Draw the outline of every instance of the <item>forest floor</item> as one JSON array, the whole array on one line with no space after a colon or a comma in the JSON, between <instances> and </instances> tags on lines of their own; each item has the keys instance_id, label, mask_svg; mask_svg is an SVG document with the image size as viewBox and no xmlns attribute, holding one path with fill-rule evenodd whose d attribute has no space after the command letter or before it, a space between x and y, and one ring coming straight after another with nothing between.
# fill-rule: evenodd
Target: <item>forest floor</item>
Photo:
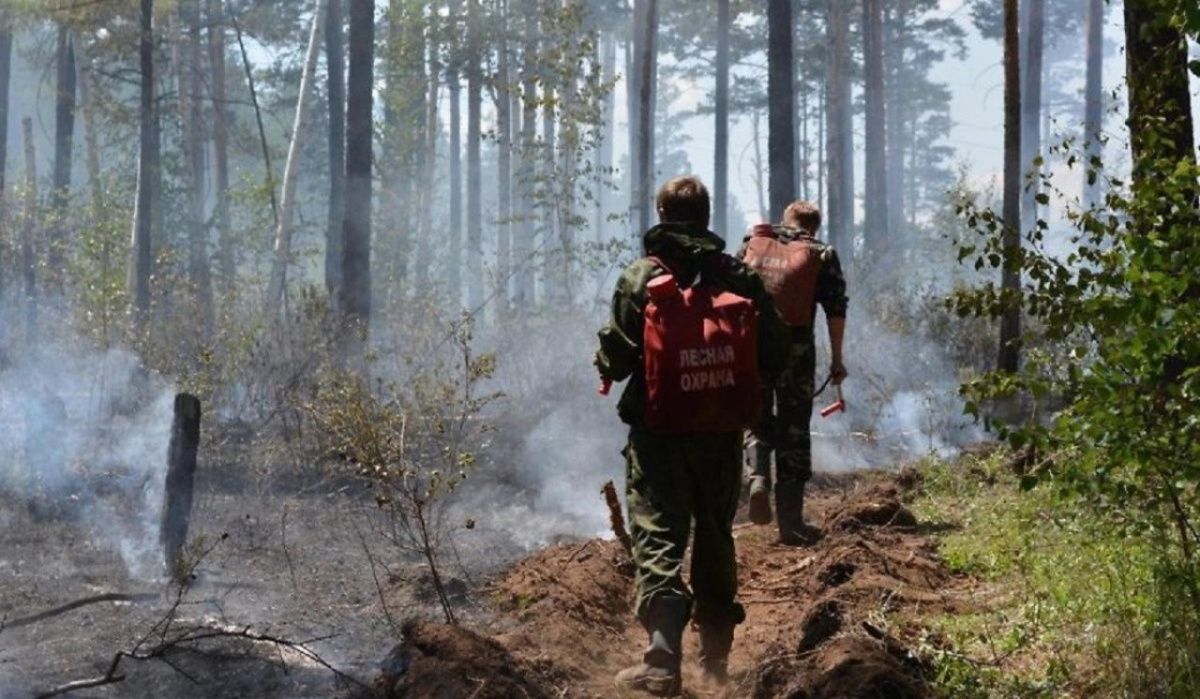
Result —
<instances>
[{"instance_id":1,"label":"forest floor","mask_svg":"<svg viewBox=\"0 0 1200 699\"><path fill-rule=\"evenodd\" d=\"M879 473L817 477L812 488L808 516L826 531L820 543L803 548L776 545L773 528L749 525L741 516L735 526L740 576L740 598L747 611L746 623L738 627L731 663L732 682L724 686L705 685L696 662L698 640L693 628L685 636L685 693L695 697L844 697L920 697L930 695L930 667L919 650L932 642L923 619L969 608L976 582L947 569L931 536L941 526L918 523L904 503L919 477L908 470L899 475ZM637 660L647 639L630 610L631 565L619 542L598 539L551 546L517 563L488 588L499 614L486 629L494 641L432 625L413 625L406 629L406 641L394 655L403 671L379 678L376 685L394 696L506 697L513 696L614 697L613 674Z\"/></svg>"},{"instance_id":2,"label":"forest floor","mask_svg":"<svg viewBox=\"0 0 1200 699\"><path fill-rule=\"evenodd\" d=\"M120 681L71 693L77 697L513 697L619 697L611 677L638 658L646 639L631 610L632 566L620 543L605 539L569 540L523 554L494 531L458 553L476 577L449 571L449 586L462 626L443 626L424 565L371 546L370 509L335 483L259 488L210 473L198 485L193 531L210 551L181 597L161 580L135 578L95 518L32 510L22 502L0 495L0 699L26 699L73 680L103 677L118 650L162 650L149 660L122 659ZM1045 559L1048 578L1077 586L1072 570L1089 566L1086 541L1052 539L1041 504L1018 498L1015 479L1000 458L928 463L898 472L819 473L812 485L807 514L826 536L810 547L776 545L773 528L750 525L741 513L735 527L745 624L738 626L728 686L706 686L699 672L695 629L685 635L686 696L774 698L976 696L1087 696L1096 688L1076 681L1087 666L1094 629L1074 618L1047 625L1046 591L1031 588L996 566L1017 556L1029 566L1021 541L1074 556ZM1086 598L1074 587L1054 592L1074 600ZM182 634L210 637L173 644ZM1011 513L1020 513L1024 528L1015 526Z\"/></svg>"}]
</instances>

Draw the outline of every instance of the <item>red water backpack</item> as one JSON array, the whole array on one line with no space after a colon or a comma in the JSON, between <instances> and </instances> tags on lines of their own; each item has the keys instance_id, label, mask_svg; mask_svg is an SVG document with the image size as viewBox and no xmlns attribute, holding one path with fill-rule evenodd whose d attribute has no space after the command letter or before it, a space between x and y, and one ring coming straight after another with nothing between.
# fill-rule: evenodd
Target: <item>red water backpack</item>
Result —
<instances>
[{"instance_id":1,"label":"red water backpack","mask_svg":"<svg viewBox=\"0 0 1200 699\"><path fill-rule=\"evenodd\" d=\"M767 223L755 226L745 248L743 261L759 274L785 322L792 326L806 326L812 324L816 289L822 263L819 247L804 238L790 242L780 240L773 227Z\"/></svg>"},{"instance_id":2,"label":"red water backpack","mask_svg":"<svg viewBox=\"0 0 1200 699\"><path fill-rule=\"evenodd\" d=\"M676 434L733 432L754 425L761 408L761 389L757 356L757 311L751 300L705 283L702 278L690 287L682 289L668 267L656 258L648 258L667 271L647 284L648 301L644 313L644 364L647 394L645 422L652 431Z\"/></svg>"}]
</instances>

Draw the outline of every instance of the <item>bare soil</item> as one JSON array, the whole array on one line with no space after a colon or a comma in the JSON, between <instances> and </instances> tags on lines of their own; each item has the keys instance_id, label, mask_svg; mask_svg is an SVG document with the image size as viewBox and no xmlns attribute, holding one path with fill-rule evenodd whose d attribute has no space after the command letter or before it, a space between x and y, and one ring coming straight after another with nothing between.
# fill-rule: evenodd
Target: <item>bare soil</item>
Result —
<instances>
[{"instance_id":1,"label":"bare soil","mask_svg":"<svg viewBox=\"0 0 1200 699\"><path fill-rule=\"evenodd\" d=\"M904 505L901 484L912 485L910 476L870 475L819 479L810 500L809 517L825 530L825 538L813 546L798 548L776 545L771 528L737 524L741 596L748 618L738 630L731 662L732 681L726 686L706 686L696 666L697 638L693 631L685 636L685 695L696 697L736 697L808 699L904 699L928 696L927 667L913 651L922 615L958 610L965 582L950 574L911 512ZM500 644L478 653L479 636L467 643L461 636L430 650L428 628L418 631L395 651L416 661L405 668L410 680L404 691L391 696L480 697L518 675L529 684L507 696L619 697L611 679L619 669L637 660L646 639L631 610L632 567L624 551L616 541L591 540L549 547L519 562L489 587L499 613L488 629ZM453 692L413 667L445 668L451 657L457 673L474 678L469 686ZM494 670L501 645L504 650L503 674Z\"/></svg>"}]
</instances>

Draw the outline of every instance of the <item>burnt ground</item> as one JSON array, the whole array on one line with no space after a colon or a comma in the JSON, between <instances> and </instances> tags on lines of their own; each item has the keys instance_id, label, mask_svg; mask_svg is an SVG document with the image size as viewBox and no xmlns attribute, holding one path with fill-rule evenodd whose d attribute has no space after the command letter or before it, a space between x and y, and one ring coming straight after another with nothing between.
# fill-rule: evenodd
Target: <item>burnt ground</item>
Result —
<instances>
[{"instance_id":1,"label":"burnt ground","mask_svg":"<svg viewBox=\"0 0 1200 699\"><path fill-rule=\"evenodd\" d=\"M193 529L212 550L200 563L195 579L174 614L171 629L222 636L169 649L160 660L122 661L123 682L73 693L78 697L321 697L362 695L361 681L391 696L485 697L526 696L615 697L610 677L637 657L646 639L630 613L630 566L618 543L599 539L555 544L524 558L498 534L480 533L474 549L459 551L479 578L452 580L462 623L480 634L405 619L438 620L424 567L382 547L359 498L347 497L346 485L283 488L200 479ZM948 573L927 533L902 506L905 491L894 475L818 477L809 516L826 530L826 538L810 548L791 548L774 545L771 528L737 524L742 600L749 618L738 630L728 687L703 687L695 665L696 635L687 633L685 680L690 696L820 697L924 697L926 668L914 653L923 614L951 612L963 605L965 584ZM131 576L114 543L90 529L96 523L61 513L32 513L24 502L0 497L0 632L0 698L28 697L68 681L104 675L116 651L132 649L173 607L168 584ZM293 641L317 639L306 646L354 680L340 679L312 658L265 641L230 638L243 632ZM108 592L142 596L135 601L99 602L30 622L31 615Z\"/></svg>"},{"instance_id":2,"label":"burnt ground","mask_svg":"<svg viewBox=\"0 0 1200 699\"><path fill-rule=\"evenodd\" d=\"M179 588L168 582L154 566L144 578L133 575L121 554L122 546L137 547L137 538L123 541L112 532L135 527L138 507L120 492L69 496L33 507L26 500L0 493L0 699L29 698L65 682L105 675L116 651L131 650L166 617L173 619L164 638L171 641L181 633L216 637L172 646L160 659L120 662L121 682L70 694L77 697L325 697L345 695L355 682L338 678L315 659L274 643L236 638L231 635L263 636L301 643L346 675L367 683L400 634L399 625L408 617L435 618L434 595L427 572L416 557L396 550L380 534L378 512L367 495L353 491L356 485L311 479L306 483L256 481L221 466L203 464L198 471L191 535L206 553L178 606L174 600ZM475 575L485 575L521 553L499 533L479 526L459 553ZM478 584L451 560L444 565L464 623L479 624L488 614L477 598L464 593ZM89 603L55 614L61 607L101 596L134 598ZM156 648L163 636L152 634L142 650ZM97 509L112 512L104 518L87 515ZM389 612L381 612L381 589Z\"/></svg>"}]
</instances>

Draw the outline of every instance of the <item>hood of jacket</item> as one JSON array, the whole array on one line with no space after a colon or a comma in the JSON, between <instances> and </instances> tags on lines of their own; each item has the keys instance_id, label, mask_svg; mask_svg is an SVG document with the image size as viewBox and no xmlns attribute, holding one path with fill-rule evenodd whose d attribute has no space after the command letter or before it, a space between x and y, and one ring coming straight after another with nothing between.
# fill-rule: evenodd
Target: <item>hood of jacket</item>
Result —
<instances>
[{"instance_id":1,"label":"hood of jacket","mask_svg":"<svg viewBox=\"0 0 1200 699\"><path fill-rule=\"evenodd\" d=\"M679 276L693 277L701 260L712 254L722 252L725 248L725 241L718 235L708 230L706 226L696 223L660 223L646 232L643 237L643 245L646 255L660 258L671 266L674 272Z\"/></svg>"}]
</instances>

